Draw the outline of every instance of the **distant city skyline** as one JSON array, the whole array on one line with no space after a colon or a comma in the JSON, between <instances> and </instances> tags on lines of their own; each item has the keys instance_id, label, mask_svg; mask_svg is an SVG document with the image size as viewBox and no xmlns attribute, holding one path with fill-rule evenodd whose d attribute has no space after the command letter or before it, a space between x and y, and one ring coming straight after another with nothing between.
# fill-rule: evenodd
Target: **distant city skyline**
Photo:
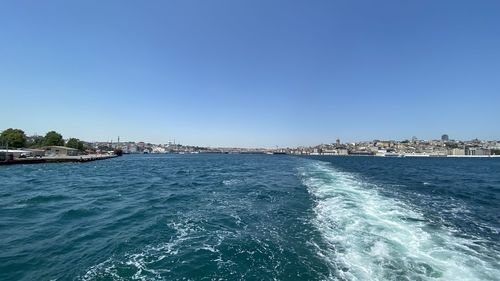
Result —
<instances>
[{"instance_id":1,"label":"distant city skyline","mask_svg":"<svg viewBox=\"0 0 500 281\"><path fill-rule=\"evenodd\" d=\"M150 1L146 3L124 1L88 2L10 2L0 3L0 129L21 128L29 135L55 130L66 138L73 137L88 141L105 141L114 140L165 143L172 140L191 145L227 147L294 147L333 142L338 138L345 142L379 139L387 140L420 139L440 139L444 133L451 139L500 140L500 78L500 1L359 1L355 2L335 1Z\"/></svg>"},{"instance_id":2,"label":"distant city skyline","mask_svg":"<svg viewBox=\"0 0 500 281\"><path fill-rule=\"evenodd\" d=\"M193 143L185 143L177 139L170 139L166 141L156 142L138 139L124 139L119 136L112 138L100 140L80 139L82 141L93 143L148 143L157 145L172 144L206 147L225 147L258 148L263 148L272 149L278 147L282 148L287 147L314 146L324 144L343 144L350 143L369 142L377 140L380 141L437 141L472 141L477 139L481 141L500 141L500 139L481 139L477 138L463 139L459 139L451 137L447 134L442 134L441 136L428 138L418 138L416 135L409 138L402 138L398 139L394 138L377 138L354 140L346 140L339 138L329 141L318 142L311 144L305 144L293 146L281 146L277 145L273 146L249 147L241 146L232 146L210 145L205 145ZM46 134L31 133L24 131L27 137L40 136L42 137ZM66 140L75 136L66 136L62 134L64 139ZM23 128L15 128L19 130ZM56 132L61 133L57 129Z\"/></svg>"}]
</instances>

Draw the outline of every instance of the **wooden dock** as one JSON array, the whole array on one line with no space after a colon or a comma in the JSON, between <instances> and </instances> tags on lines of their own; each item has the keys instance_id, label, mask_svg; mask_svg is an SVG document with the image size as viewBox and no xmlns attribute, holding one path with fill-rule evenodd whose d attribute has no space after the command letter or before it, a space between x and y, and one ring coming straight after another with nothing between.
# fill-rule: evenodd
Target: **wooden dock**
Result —
<instances>
[{"instance_id":1,"label":"wooden dock","mask_svg":"<svg viewBox=\"0 0 500 281\"><path fill-rule=\"evenodd\" d=\"M113 158L118 156L116 155L99 155L90 155L68 156L64 156L46 157L36 158L32 157L28 158L21 158L10 160L4 161L0 161L0 165L30 164L54 163L78 162L88 162L92 161L103 160Z\"/></svg>"}]
</instances>

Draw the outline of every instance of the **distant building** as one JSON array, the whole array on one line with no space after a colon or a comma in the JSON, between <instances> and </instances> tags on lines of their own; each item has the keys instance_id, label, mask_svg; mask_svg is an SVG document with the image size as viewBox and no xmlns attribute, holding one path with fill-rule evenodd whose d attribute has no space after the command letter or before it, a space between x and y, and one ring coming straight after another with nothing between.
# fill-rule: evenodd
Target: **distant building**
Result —
<instances>
[{"instance_id":1,"label":"distant building","mask_svg":"<svg viewBox=\"0 0 500 281\"><path fill-rule=\"evenodd\" d=\"M449 141L449 136L447 134L443 134L441 137L441 140L444 141Z\"/></svg>"},{"instance_id":2,"label":"distant building","mask_svg":"<svg viewBox=\"0 0 500 281\"><path fill-rule=\"evenodd\" d=\"M346 149L337 149L337 154L340 155L348 155L348 150Z\"/></svg>"},{"instance_id":3,"label":"distant building","mask_svg":"<svg viewBox=\"0 0 500 281\"><path fill-rule=\"evenodd\" d=\"M322 151L322 154L325 155L338 155L338 154L337 150L334 150L326 149Z\"/></svg>"},{"instance_id":4,"label":"distant building","mask_svg":"<svg viewBox=\"0 0 500 281\"><path fill-rule=\"evenodd\" d=\"M31 154L31 156L36 157L41 157L45 156L45 150L41 149L25 149L25 150L30 152Z\"/></svg>"},{"instance_id":5,"label":"distant building","mask_svg":"<svg viewBox=\"0 0 500 281\"><path fill-rule=\"evenodd\" d=\"M473 156L475 155L479 155L483 156L487 155L491 155L491 151L490 149L486 149L475 147L469 147L465 149L465 155Z\"/></svg>"},{"instance_id":6,"label":"distant building","mask_svg":"<svg viewBox=\"0 0 500 281\"><path fill-rule=\"evenodd\" d=\"M76 156L79 154L79 150L77 149L61 146L49 146L44 148L45 150L45 155L48 156Z\"/></svg>"},{"instance_id":7,"label":"distant building","mask_svg":"<svg viewBox=\"0 0 500 281\"><path fill-rule=\"evenodd\" d=\"M138 153L139 151L139 147L138 149L137 145L131 145L129 149L130 153Z\"/></svg>"},{"instance_id":8,"label":"distant building","mask_svg":"<svg viewBox=\"0 0 500 281\"><path fill-rule=\"evenodd\" d=\"M10 160L15 159L22 157L30 157L32 156L31 151L26 150L8 149L10 150L4 149L0 149L0 161Z\"/></svg>"},{"instance_id":9,"label":"distant building","mask_svg":"<svg viewBox=\"0 0 500 281\"><path fill-rule=\"evenodd\" d=\"M448 151L448 155L465 155L465 149L463 148L453 148L455 149L451 149Z\"/></svg>"}]
</instances>

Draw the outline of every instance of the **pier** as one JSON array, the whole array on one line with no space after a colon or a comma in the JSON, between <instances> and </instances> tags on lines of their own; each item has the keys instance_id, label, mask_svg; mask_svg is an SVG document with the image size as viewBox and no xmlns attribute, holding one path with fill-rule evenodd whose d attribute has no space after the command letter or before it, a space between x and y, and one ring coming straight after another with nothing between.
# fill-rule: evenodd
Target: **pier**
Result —
<instances>
[{"instance_id":1,"label":"pier","mask_svg":"<svg viewBox=\"0 0 500 281\"><path fill-rule=\"evenodd\" d=\"M21 158L12 159L5 161L0 161L0 165L29 164L55 163L76 162L88 162L92 161L103 160L118 157L117 155L105 155L95 154L93 155L66 156L43 157L37 158L39 157Z\"/></svg>"}]
</instances>

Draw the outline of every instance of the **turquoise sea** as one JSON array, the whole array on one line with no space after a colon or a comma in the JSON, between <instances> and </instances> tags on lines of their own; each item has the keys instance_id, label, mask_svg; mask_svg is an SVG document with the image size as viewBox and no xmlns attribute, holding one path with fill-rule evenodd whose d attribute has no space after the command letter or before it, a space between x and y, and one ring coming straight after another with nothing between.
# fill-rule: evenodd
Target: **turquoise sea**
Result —
<instances>
[{"instance_id":1,"label":"turquoise sea","mask_svg":"<svg viewBox=\"0 0 500 281\"><path fill-rule=\"evenodd\" d=\"M0 280L500 280L500 158L466 159L462 158L297 157L281 155L128 155L114 159L85 163L0 166Z\"/></svg>"}]
</instances>

